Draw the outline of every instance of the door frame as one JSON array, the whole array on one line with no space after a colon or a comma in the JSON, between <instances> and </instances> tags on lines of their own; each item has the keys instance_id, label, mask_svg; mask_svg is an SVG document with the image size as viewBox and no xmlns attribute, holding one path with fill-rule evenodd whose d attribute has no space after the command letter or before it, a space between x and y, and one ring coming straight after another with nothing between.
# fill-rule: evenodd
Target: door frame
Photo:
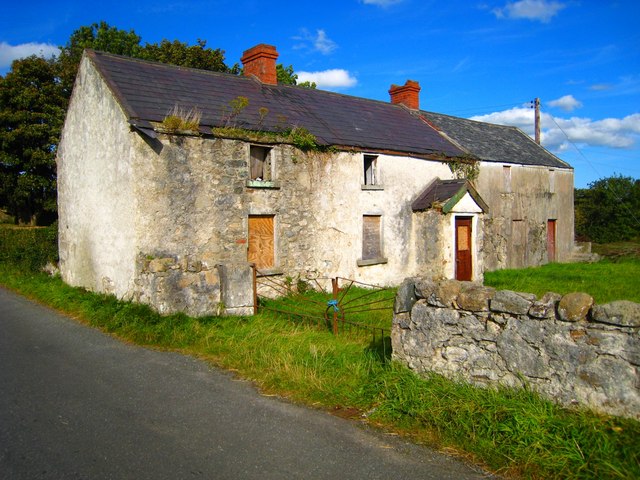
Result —
<instances>
[{"instance_id":1,"label":"door frame","mask_svg":"<svg viewBox=\"0 0 640 480\"><path fill-rule=\"evenodd\" d=\"M549 264L557 261L557 219L547 219L547 255Z\"/></svg>"},{"instance_id":2,"label":"door frame","mask_svg":"<svg viewBox=\"0 0 640 480\"><path fill-rule=\"evenodd\" d=\"M474 239L474 229L473 225L474 216L456 215L454 218L454 275L455 280L461 280L472 281L474 277L474 259L475 261L474 248L475 244ZM467 237L464 241L468 247L468 255L462 256L462 259L458 252L463 251L458 248L460 244L458 236L459 234L459 226L467 226ZM463 261L464 264L461 268L460 266Z\"/></svg>"}]
</instances>

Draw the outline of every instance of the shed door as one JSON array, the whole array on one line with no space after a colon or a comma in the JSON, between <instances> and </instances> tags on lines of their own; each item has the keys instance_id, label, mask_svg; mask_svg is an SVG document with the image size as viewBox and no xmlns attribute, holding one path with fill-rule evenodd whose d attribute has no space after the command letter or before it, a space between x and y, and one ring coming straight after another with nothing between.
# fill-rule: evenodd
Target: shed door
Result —
<instances>
[{"instance_id":1,"label":"shed door","mask_svg":"<svg viewBox=\"0 0 640 480\"><path fill-rule=\"evenodd\" d=\"M556 262L556 220L548 220L547 225L547 242L548 262Z\"/></svg>"},{"instance_id":2,"label":"shed door","mask_svg":"<svg viewBox=\"0 0 640 480\"><path fill-rule=\"evenodd\" d=\"M257 215L255 216L249 216L248 231L249 229L248 250L248 261L255 264L258 269L272 268L275 266L274 257L274 216L270 215Z\"/></svg>"},{"instance_id":3,"label":"shed door","mask_svg":"<svg viewBox=\"0 0 640 480\"><path fill-rule=\"evenodd\" d=\"M471 281L472 277L472 219L469 217L456 217L455 222L455 276L456 280L465 281Z\"/></svg>"}]
</instances>

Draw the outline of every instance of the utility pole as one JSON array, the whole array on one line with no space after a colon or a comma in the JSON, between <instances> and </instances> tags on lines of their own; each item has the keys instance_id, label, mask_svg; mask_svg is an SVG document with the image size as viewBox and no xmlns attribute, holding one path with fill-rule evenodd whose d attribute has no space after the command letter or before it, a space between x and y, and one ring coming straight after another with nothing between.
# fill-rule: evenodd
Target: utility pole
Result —
<instances>
[{"instance_id":1,"label":"utility pole","mask_svg":"<svg viewBox=\"0 0 640 480\"><path fill-rule=\"evenodd\" d=\"M534 104L532 106L535 110L535 142L540 145L541 144L540 127L540 99L537 97L530 103Z\"/></svg>"}]
</instances>

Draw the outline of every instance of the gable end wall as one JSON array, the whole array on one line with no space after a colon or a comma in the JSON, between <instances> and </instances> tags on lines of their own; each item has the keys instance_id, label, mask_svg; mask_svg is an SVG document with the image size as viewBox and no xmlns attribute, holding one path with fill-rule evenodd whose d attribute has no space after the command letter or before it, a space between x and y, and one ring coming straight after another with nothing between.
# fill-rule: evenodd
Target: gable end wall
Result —
<instances>
[{"instance_id":1,"label":"gable end wall","mask_svg":"<svg viewBox=\"0 0 640 480\"><path fill-rule=\"evenodd\" d=\"M136 200L133 193L133 177L130 154L132 133L122 110L89 59L84 57L81 63L67 115L57 157L60 269L63 280L71 285L84 287L94 291L112 293L120 297L130 297L133 292L135 256L135 210Z\"/></svg>"}]
</instances>

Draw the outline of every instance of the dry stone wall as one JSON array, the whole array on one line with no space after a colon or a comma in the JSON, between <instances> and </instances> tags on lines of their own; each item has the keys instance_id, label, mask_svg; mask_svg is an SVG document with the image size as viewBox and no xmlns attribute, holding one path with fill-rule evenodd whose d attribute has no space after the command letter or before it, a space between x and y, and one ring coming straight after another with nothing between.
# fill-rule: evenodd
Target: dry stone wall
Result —
<instances>
[{"instance_id":1,"label":"dry stone wall","mask_svg":"<svg viewBox=\"0 0 640 480\"><path fill-rule=\"evenodd\" d=\"M474 283L449 280L435 281L423 278L409 278L402 283L396 299L392 333L393 357L418 373L435 372L450 378L482 385L528 386L542 395L565 405L582 405L604 413L640 419L640 304L626 301L618 301L603 305L594 305L592 297L583 293L574 293L563 296L549 292L539 299L535 295L504 290L500 291Z\"/></svg>"}]
</instances>

